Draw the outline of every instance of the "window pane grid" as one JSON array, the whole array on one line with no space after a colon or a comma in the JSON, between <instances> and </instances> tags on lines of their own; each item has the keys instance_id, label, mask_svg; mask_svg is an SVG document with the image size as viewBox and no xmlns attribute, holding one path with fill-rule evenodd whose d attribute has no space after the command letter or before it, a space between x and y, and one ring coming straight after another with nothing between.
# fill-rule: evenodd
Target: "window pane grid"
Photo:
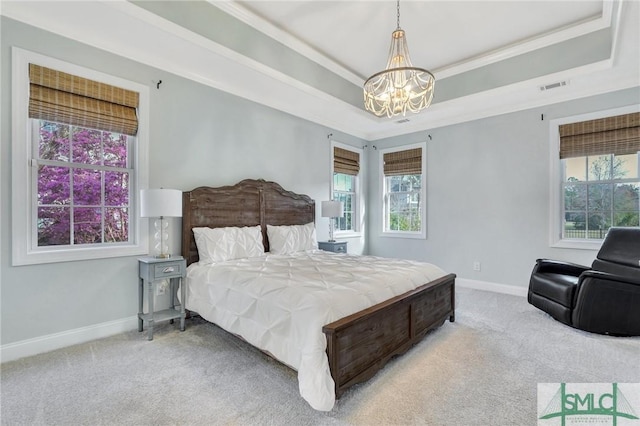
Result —
<instances>
[{"instance_id":1,"label":"window pane grid","mask_svg":"<svg viewBox=\"0 0 640 426\"><path fill-rule=\"evenodd\" d=\"M56 246L91 245L109 243L129 243L129 205L132 170L126 168L130 161L129 139L126 135L40 120L37 127L39 133L38 144L36 201L38 206L36 212L37 246Z\"/></svg>"},{"instance_id":2,"label":"window pane grid","mask_svg":"<svg viewBox=\"0 0 640 426\"><path fill-rule=\"evenodd\" d=\"M422 230L422 208L420 196L422 185L422 174L416 174L414 175L401 175L387 176L385 179L385 230L390 231L419 232Z\"/></svg>"},{"instance_id":3,"label":"window pane grid","mask_svg":"<svg viewBox=\"0 0 640 426\"><path fill-rule=\"evenodd\" d=\"M344 215L341 217L333 219L335 228L333 228L337 231L348 231L353 229L353 222L352 220L354 215L353 206L353 200L355 196L355 193L351 192L350 193L337 191L334 191L334 195L333 199L336 201L340 201L343 205Z\"/></svg>"},{"instance_id":4,"label":"window pane grid","mask_svg":"<svg viewBox=\"0 0 640 426\"><path fill-rule=\"evenodd\" d=\"M564 160L564 215L563 238L586 239L603 239L610 226L640 226L640 183L638 166L639 154L617 156L610 154L605 155L581 157L571 159L571 164ZM584 165L586 173L579 172L581 160Z\"/></svg>"},{"instance_id":5,"label":"window pane grid","mask_svg":"<svg viewBox=\"0 0 640 426\"><path fill-rule=\"evenodd\" d=\"M355 190L356 186L356 176L342 173L334 173L333 178L333 200L342 202L344 213L342 217L330 219L334 221L334 229L337 231L355 231L355 223L353 219L357 216L355 211L356 205L356 194Z\"/></svg>"}]
</instances>

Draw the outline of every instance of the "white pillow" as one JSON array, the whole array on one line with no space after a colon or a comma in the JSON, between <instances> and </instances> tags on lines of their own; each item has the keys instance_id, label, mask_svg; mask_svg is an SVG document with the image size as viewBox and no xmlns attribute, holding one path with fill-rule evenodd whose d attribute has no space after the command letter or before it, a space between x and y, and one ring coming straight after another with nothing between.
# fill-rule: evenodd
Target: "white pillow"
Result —
<instances>
[{"instance_id":1,"label":"white pillow","mask_svg":"<svg viewBox=\"0 0 640 426\"><path fill-rule=\"evenodd\" d=\"M213 228L201 227L193 229L196 245L198 249L199 259L199 263L212 263L241 258L256 257L260 256L264 254L264 247L262 239L261 227L258 225L251 227L233 227Z\"/></svg>"},{"instance_id":2,"label":"white pillow","mask_svg":"<svg viewBox=\"0 0 640 426\"><path fill-rule=\"evenodd\" d=\"M285 254L294 253L300 251L313 250L318 248L315 226L313 222L303 225L299 225L277 226L267 225L267 232L269 243L270 253L275 254Z\"/></svg>"}]
</instances>

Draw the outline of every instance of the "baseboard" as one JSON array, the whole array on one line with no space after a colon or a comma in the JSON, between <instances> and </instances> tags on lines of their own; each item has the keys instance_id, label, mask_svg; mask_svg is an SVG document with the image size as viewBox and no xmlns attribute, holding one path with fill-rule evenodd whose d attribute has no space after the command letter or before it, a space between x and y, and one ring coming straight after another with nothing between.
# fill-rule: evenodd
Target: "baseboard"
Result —
<instances>
[{"instance_id":1,"label":"baseboard","mask_svg":"<svg viewBox=\"0 0 640 426\"><path fill-rule=\"evenodd\" d=\"M481 281L461 278L456 278L456 286L479 290L489 291L517 296L526 297L528 289L527 288L503 284Z\"/></svg>"},{"instance_id":2,"label":"baseboard","mask_svg":"<svg viewBox=\"0 0 640 426\"><path fill-rule=\"evenodd\" d=\"M137 316L125 318L71 330L39 337L20 341L0 346L0 362L6 362L54 350L114 335L135 329L137 329Z\"/></svg>"},{"instance_id":3,"label":"baseboard","mask_svg":"<svg viewBox=\"0 0 640 426\"><path fill-rule=\"evenodd\" d=\"M126 318L71 330L16 342L0 346L0 362L6 362L86 342L110 336L132 330L137 328L137 316ZM525 297L527 293L527 288L468 279L456 278L456 286L479 290L489 291Z\"/></svg>"}]
</instances>

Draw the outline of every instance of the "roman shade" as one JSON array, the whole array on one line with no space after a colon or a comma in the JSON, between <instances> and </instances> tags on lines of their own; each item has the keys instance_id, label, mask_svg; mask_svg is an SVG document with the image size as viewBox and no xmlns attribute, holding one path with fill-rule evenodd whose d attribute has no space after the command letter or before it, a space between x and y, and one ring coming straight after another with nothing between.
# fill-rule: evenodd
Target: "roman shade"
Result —
<instances>
[{"instance_id":1,"label":"roman shade","mask_svg":"<svg viewBox=\"0 0 640 426\"><path fill-rule=\"evenodd\" d=\"M422 148L415 148L406 150L390 152L383 155L384 176L403 175L413 175L422 173Z\"/></svg>"},{"instance_id":2,"label":"roman shade","mask_svg":"<svg viewBox=\"0 0 640 426\"><path fill-rule=\"evenodd\" d=\"M635 153L640 151L640 112L627 114L580 122L567 124L559 126L560 140L560 159L566 158L611 154L622 155Z\"/></svg>"},{"instance_id":3,"label":"roman shade","mask_svg":"<svg viewBox=\"0 0 640 426\"><path fill-rule=\"evenodd\" d=\"M334 168L334 173L339 173L351 175L355 176L359 174L359 153L338 147L334 147Z\"/></svg>"},{"instance_id":4,"label":"roman shade","mask_svg":"<svg viewBox=\"0 0 640 426\"><path fill-rule=\"evenodd\" d=\"M69 74L34 64L29 64L30 93L29 98L29 117L79 126L131 135L136 135L138 127L138 122L136 110L139 102L139 96L137 92L98 82Z\"/></svg>"}]
</instances>

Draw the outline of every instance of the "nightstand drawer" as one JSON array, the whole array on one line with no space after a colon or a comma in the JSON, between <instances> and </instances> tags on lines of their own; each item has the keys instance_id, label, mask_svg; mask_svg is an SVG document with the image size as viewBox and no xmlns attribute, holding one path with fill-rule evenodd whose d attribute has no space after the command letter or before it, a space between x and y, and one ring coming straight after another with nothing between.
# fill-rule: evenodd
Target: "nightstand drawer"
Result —
<instances>
[{"instance_id":1,"label":"nightstand drawer","mask_svg":"<svg viewBox=\"0 0 640 426\"><path fill-rule=\"evenodd\" d=\"M339 253L345 253L347 248L346 245L346 243L342 244L338 244L334 246L334 250L332 251Z\"/></svg>"},{"instance_id":2,"label":"nightstand drawer","mask_svg":"<svg viewBox=\"0 0 640 426\"><path fill-rule=\"evenodd\" d=\"M183 277L183 262L178 262L166 263L154 265L153 272L153 279L159 279L175 277Z\"/></svg>"},{"instance_id":3,"label":"nightstand drawer","mask_svg":"<svg viewBox=\"0 0 640 426\"><path fill-rule=\"evenodd\" d=\"M346 253L347 251L347 243L346 241L344 242L318 242L318 248L321 250L333 252L338 253Z\"/></svg>"}]
</instances>

